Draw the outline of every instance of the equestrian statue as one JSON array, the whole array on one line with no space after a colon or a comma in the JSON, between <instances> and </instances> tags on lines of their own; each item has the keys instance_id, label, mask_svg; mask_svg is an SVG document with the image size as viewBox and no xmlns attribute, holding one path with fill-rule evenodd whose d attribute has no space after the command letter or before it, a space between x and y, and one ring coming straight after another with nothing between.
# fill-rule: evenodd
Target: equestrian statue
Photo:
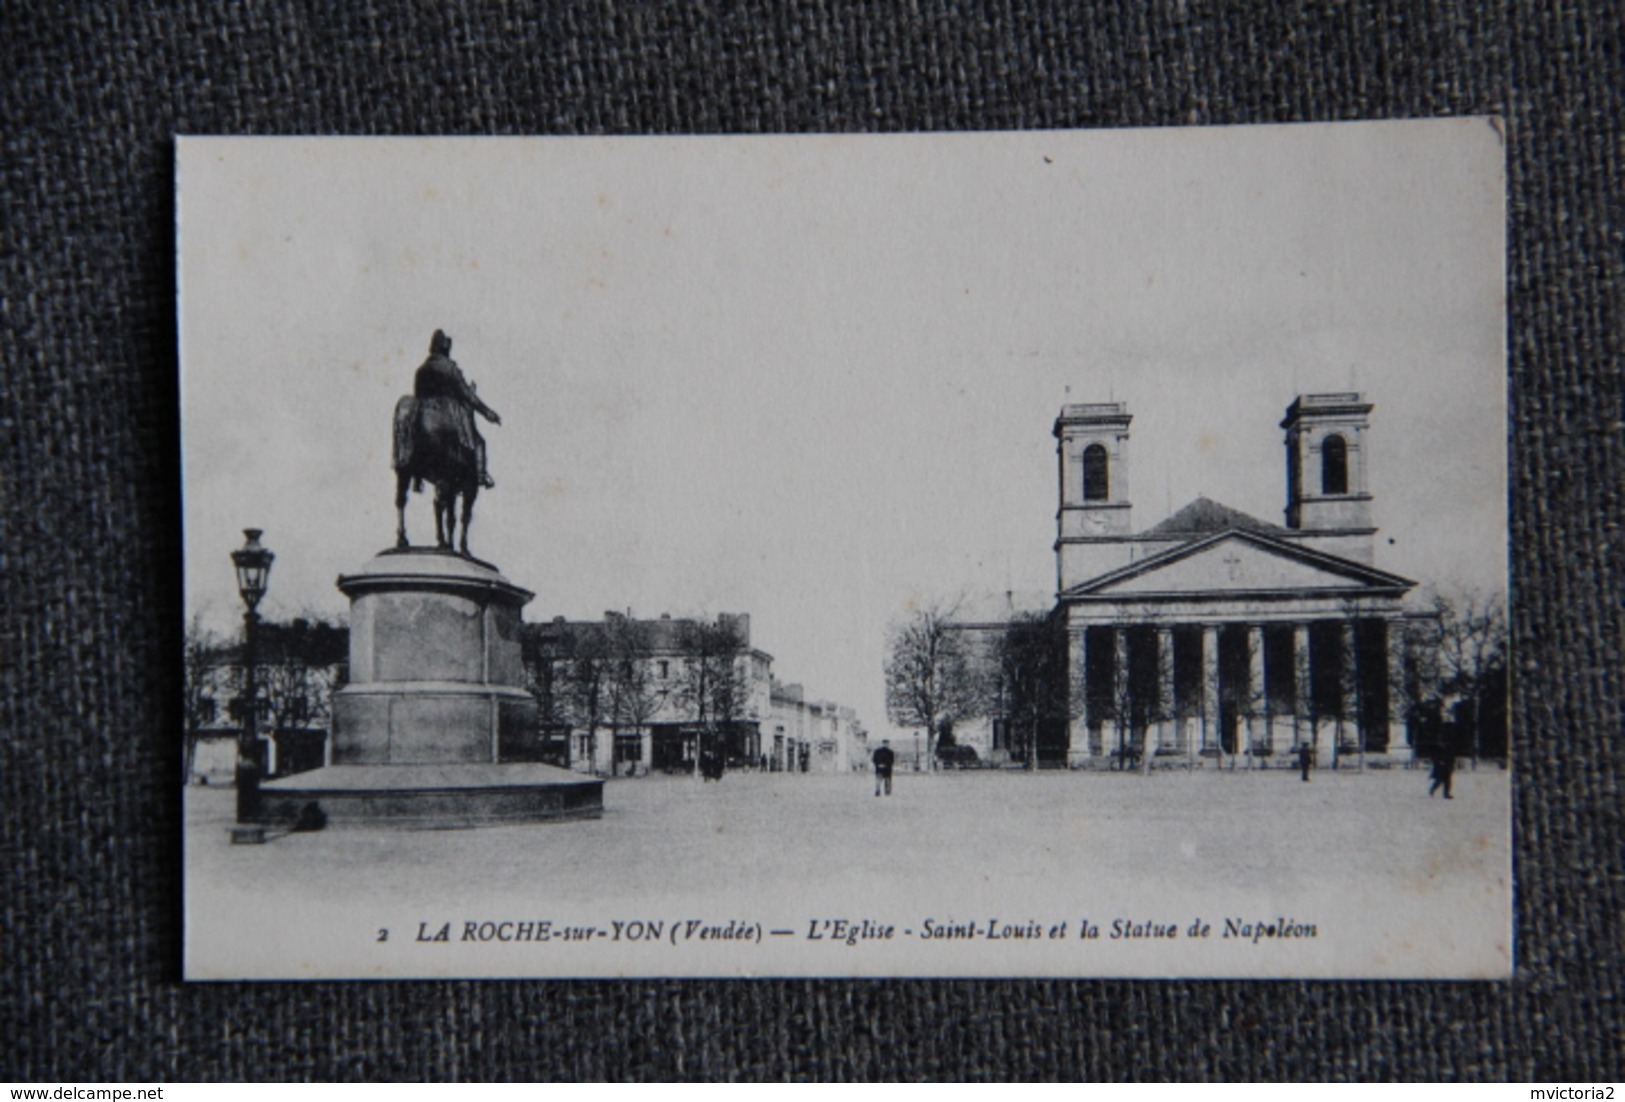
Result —
<instances>
[{"instance_id":1,"label":"equestrian statue","mask_svg":"<svg viewBox=\"0 0 1625 1102\"><path fill-rule=\"evenodd\" d=\"M494 424L501 424L499 415L482 401L450 356L451 338L438 329L431 340L429 357L416 371L413 395L401 397L395 409L393 462L397 483L395 499L398 517L397 548L408 548L404 513L409 488L421 493L426 482L432 486L438 547L468 556L468 528L478 490L495 486L486 468L486 443L474 425L475 413ZM457 503L461 500L461 532L457 532Z\"/></svg>"}]
</instances>

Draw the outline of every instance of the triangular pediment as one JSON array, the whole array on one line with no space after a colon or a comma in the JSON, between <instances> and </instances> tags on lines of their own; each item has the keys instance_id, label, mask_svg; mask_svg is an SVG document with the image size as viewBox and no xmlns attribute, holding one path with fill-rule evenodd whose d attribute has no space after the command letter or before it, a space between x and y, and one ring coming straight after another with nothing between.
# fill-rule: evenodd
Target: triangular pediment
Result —
<instances>
[{"instance_id":1,"label":"triangular pediment","mask_svg":"<svg viewBox=\"0 0 1625 1102\"><path fill-rule=\"evenodd\" d=\"M1415 583L1356 562L1255 533L1230 530L1162 552L1068 590L1066 596L1116 598L1159 596L1289 593L1403 592Z\"/></svg>"}]
</instances>

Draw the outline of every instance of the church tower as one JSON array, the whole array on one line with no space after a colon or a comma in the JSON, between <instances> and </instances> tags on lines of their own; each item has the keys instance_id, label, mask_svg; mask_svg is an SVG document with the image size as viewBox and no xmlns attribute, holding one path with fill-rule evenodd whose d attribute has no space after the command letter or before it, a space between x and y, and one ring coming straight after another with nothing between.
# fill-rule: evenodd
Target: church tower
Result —
<instances>
[{"instance_id":1,"label":"church tower","mask_svg":"<svg viewBox=\"0 0 1625 1102\"><path fill-rule=\"evenodd\" d=\"M1128 496L1127 448L1131 418L1124 403L1065 404L1055 422L1053 432L1057 440L1059 505L1057 519L1058 584L1063 588L1084 578L1119 557L1122 551L1100 546L1131 534L1131 506Z\"/></svg>"},{"instance_id":2,"label":"church tower","mask_svg":"<svg viewBox=\"0 0 1625 1102\"><path fill-rule=\"evenodd\" d=\"M1286 525L1289 529L1338 537L1364 544L1364 554L1354 556L1369 562L1372 535L1371 502L1367 478L1369 416L1373 408L1357 391L1299 395L1288 408L1280 427L1286 431L1287 481Z\"/></svg>"},{"instance_id":3,"label":"church tower","mask_svg":"<svg viewBox=\"0 0 1625 1102\"><path fill-rule=\"evenodd\" d=\"M1130 506L1127 483L1127 446L1131 417L1123 403L1065 404L1052 429L1058 443L1060 505L1058 519L1060 537L1122 536L1130 533Z\"/></svg>"}]
</instances>

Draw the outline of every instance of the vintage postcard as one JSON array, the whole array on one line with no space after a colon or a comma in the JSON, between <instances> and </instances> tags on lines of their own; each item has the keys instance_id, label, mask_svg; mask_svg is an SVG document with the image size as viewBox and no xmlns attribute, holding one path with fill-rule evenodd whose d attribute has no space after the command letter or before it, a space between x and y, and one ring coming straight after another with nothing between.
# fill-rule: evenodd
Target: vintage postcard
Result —
<instances>
[{"instance_id":1,"label":"vintage postcard","mask_svg":"<svg viewBox=\"0 0 1625 1102\"><path fill-rule=\"evenodd\" d=\"M186 610L182 799L185 807L185 974L190 979L692 976L895 976L1500 978L1513 970L1508 711L1503 140L1494 119L1201 129L862 136L518 139L180 138L176 155Z\"/></svg>"}]
</instances>

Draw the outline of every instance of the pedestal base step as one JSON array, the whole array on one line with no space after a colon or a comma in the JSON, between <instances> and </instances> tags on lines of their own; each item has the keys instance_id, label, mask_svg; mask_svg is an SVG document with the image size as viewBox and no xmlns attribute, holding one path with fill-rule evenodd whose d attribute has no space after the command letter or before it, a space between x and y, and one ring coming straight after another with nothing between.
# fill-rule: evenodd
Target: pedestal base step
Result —
<instances>
[{"instance_id":1,"label":"pedestal base step","mask_svg":"<svg viewBox=\"0 0 1625 1102\"><path fill-rule=\"evenodd\" d=\"M423 829L445 829L602 816L603 781L551 766L532 763L504 764L451 764L335 765L267 782L260 786L261 822L289 827L301 822L324 821L326 826L381 825Z\"/></svg>"}]
</instances>

